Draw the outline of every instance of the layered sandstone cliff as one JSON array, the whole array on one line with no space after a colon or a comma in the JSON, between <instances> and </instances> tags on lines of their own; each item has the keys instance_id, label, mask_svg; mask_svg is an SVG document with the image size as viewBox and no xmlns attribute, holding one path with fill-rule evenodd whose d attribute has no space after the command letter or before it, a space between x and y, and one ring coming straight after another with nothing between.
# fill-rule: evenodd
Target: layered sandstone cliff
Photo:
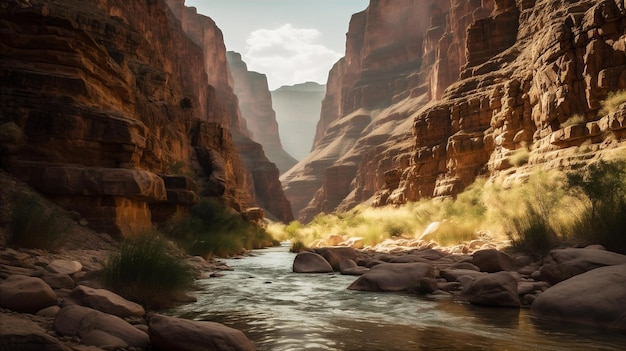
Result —
<instances>
[{"instance_id":1,"label":"layered sandstone cliff","mask_svg":"<svg viewBox=\"0 0 626 351\"><path fill-rule=\"evenodd\" d=\"M240 129L237 99L228 87L229 78L221 34L208 38L203 48L189 38L165 1L131 2L115 0L44 0L38 1L4 1L0 10L0 73L1 105L0 126L1 166L16 177L25 181L55 201L85 217L93 228L120 235L147 228L155 221L164 219L198 200L198 194L217 197L239 211L255 204L255 179L243 164L235 147L231 131ZM220 33L213 23L213 33Z\"/></svg>"},{"instance_id":2,"label":"layered sandstone cliff","mask_svg":"<svg viewBox=\"0 0 626 351\"><path fill-rule=\"evenodd\" d=\"M521 176L531 168L562 169L587 160L626 154L625 105L610 113L600 113L600 103L611 92L626 89L626 12L623 0L585 1L520 1L504 0L462 1L372 0L366 11L353 15L347 36L346 55L331 70L313 152L281 178L294 211L302 221L309 221L316 213L347 209L366 201L379 205L404 203L424 197L449 196L459 193L479 176L498 177L506 181ZM512 165L512 156L517 153L528 153L527 163Z\"/></svg>"},{"instance_id":3,"label":"layered sandstone cliff","mask_svg":"<svg viewBox=\"0 0 626 351\"><path fill-rule=\"evenodd\" d=\"M268 87L267 78L265 75L257 72L248 71L246 63L242 59L239 53L228 51L227 58L233 80L234 91L239 100L240 111L253 140L261 144L269 160L273 162L277 167L280 173L284 173L298 162L282 148L278 125L273 107L272 97Z\"/></svg>"}]
</instances>

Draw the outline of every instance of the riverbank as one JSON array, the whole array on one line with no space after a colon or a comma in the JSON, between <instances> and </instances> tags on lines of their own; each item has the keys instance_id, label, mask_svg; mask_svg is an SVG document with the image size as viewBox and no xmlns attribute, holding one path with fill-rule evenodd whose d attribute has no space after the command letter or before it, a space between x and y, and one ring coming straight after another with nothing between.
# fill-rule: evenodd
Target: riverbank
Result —
<instances>
[{"instance_id":1,"label":"riverbank","mask_svg":"<svg viewBox=\"0 0 626 351\"><path fill-rule=\"evenodd\" d=\"M225 259L226 264L234 268L219 279L198 280L198 301L166 311L168 315L184 318L215 321L243 331L255 344L258 350L278 351L285 350L434 350L508 350L512 351L533 350L552 351L597 350L615 351L623 350L626 340L623 333L602 328L565 323L551 323L531 317L529 308L500 308L480 306L456 300L452 295L420 294L409 292L384 292L347 290L358 277L337 272L310 274L292 273L295 254L288 252L288 244L284 246L254 251L252 256L241 259Z\"/></svg>"}]
</instances>

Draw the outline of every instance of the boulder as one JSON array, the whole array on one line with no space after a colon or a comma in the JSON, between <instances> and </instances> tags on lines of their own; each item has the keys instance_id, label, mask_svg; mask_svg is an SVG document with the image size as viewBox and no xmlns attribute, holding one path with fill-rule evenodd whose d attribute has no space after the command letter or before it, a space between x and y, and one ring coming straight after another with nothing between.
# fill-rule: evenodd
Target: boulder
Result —
<instances>
[{"instance_id":1,"label":"boulder","mask_svg":"<svg viewBox=\"0 0 626 351\"><path fill-rule=\"evenodd\" d=\"M617 265L626 263L626 255L624 255L613 252L594 249L568 248L564 249L552 250L549 254L540 270L540 278L553 284L557 283L575 276L600 267Z\"/></svg>"},{"instance_id":2,"label":"boulder","mask_svg":"<svg viewBox=\"0 0 626 351\"><path fill-rule=\"evenodd\" d=\"M520 302L517 287L517 280L508 272L497 272L480 276L467 284L461 291L461 299L470 303L480 305L502 307L520 307Z\"/></svg>"},{"instance_id":3,"label":"boulder","mask_svg":"<svg viewBox=\"0 0 626 351\"><path fill-rule=\"evenodd\" d=\"M155 350L179 351L212 350L230 350L237 351L256 350L251 341L240 331L215 322L186 320L157 314L154 314L149 317L149 334L152 345Z\"/></svg>"},{"instance_id":4,"label":"boulder","mask_svg":"<svg viewBox=\"0 0 626 351\"><path fill-rule=\"evenodd\" d=\"M139 317L145 314L144 308L139 304L129 301L118 295L110 291L103 289L96 289L86 286L80 285L73 289L70 295L71 298L81 305L98 310L103 312L121 317Z\"/></svg>"},{"instance_id":5,"label":"boulder","mask_svg":"<svg viewBox=\"0 0 626 351\"><path fill-rule=\"evenodd\" d=\"M351 247L325 247L314 249L314 251L324 257L324 258L332 267L334 271L340 271L340 263L345 260L356 260L357 256L357 253L355 249Z\"/></svg>"},{"instance_id":6,"label":"boulder","mask_svg":"<svg viewBox=\"0 0 626 351\"><path fill-rule=\"evenodd\" d=\"M13 316L8 314L0 313L0 349L5 350L34 350L57 351L69 351L70 349L62 344L60 341L47 334L45 330L34 322Z\"/></svg>"},{"instance_id":7,"label":"boulder","mask_svg":"<svg viewBox=\"0 0 626 351\"><path fill-rule=\"evenodd\" d=\"M579 324L605 327L626 330L626 264L622 264L593 269L563 281L549 288L537 297L532 304L530 312L531 316L546 320L570 322Z\"/></svg>"},{"instance_id":8,"label":"boulder","mask_svg":"<svg viewBox=\"0 0 626 351\"><path fill-rule=\"evenodd\" d=\"M40 310L47 307L52 306L57 304L57 297L51 287L40 278L17 275L12 275L0 283L0 307L12 310L17 312L30 313L35 313Z\"/></svg>"},{"instance_id":9,"label":"boulder","mask_svg":"<svg viewBox=\"0 0 626 351\"><path fill-rule=\"evenodd\" d=\"M471 263L479 268L483 272L493 273L501 271L511 271L516 269L514 261L510 256L505 253L499 251L494 249L488 249L484 250L481 250L474 252L472 261Z\"/></svg>"},{"instance_id":10,"label":"boulder","mask_svg":"<svg viewBox=\"0 0 626 351\"><path fill-rule=\"evenodd\" d=\"M486 274L485 272L480 272L475 270L467 269L447 269L440 271L440 276L445 279L449 282L459 282L461 277L470 277L473 279Z\"/></svg>"},{"instance_id":11,"label":"boulder","mask_svg":"<svg viewBox=\"0 0 626 351\"><path fill-rule=\"evenodd\" d=\"M63 274L67 275L71 275L78 272L82 270L82 265L79 261L61 260L55 260L46 266L47 270L53 273Z\"/></svg>"},{"instance_id":12,"label":"boulder","mask_svg":"<svg viewBox=\"0 0 626 351\"><path fill-rule=\"evenodd\" d=\"M293 267L293 272L298 273L333 273L333 267L320 255L316 253L307 251L304 251L297 254L294 260Z\"/></svg>"},{"instance_id":13,"label":"boulder","mask_svg":"<svg viewBox=\"0 0 626 351\"><path fill-rule=\"evenodd\" d=\"M71 289L75 287L77 283L69 275L56 273L46 272L40 278L45 281L51 288L56 289Z\"/></svg>"},{"instance_id":14,"label":"boulder","mask_svg":"<svg viewBox=\"0 0 626 351\"><path fill-rule=\"evenodd\" d=\"M53 327L54 331L63 336L76 336L81 338L83 344L95 346L103 348L122 348L135 347L142 348L147 346L150 342L148 335L144 332L138 329L119 317L104 313L87 307L75 305L71 305L63 308L58 312L54 320Z\"/></svg>"},{"instance_id":15,"label":"boulder","mask_svg":"<svg viewBox=\"0 0 626 351\"><path fill-rule=\"evenodd\" d=\"M435 278L434 268L431 264L419 262L417 263L385 263L374 266L366 273L362 275L347 288L351 290L372 291L418 291L420 287L420 281L424 278Z\"/></svg>"},{"instance_id":16,"label":"boulder","mask_svg":"<svg viewBox=\"0 0 626 351\"><path fill-rule=\"evenodd\" d=\"M370 269L366 267L360 266L353 260L345 260L340 263L340 271L342 275L361 275L369 271Z\"/></svg>"}]
</instances>

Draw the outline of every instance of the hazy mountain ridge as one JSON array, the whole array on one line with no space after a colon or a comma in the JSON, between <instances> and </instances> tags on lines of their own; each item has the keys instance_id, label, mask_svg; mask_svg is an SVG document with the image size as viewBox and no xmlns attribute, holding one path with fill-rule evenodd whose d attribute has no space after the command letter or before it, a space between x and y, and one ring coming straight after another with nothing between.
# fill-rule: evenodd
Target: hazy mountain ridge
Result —
<instances>
[{"instance_id":1,"label":"hazy mountain ridge","mask_svg":"<svg viewBox=\"0 0 626 351\"><path fill-rule=\"evenodd\" d=\"M271 92L272 96L273 106L279 126L281 139L285 149L291 154L298 159L304 158L311 150L313 142L316 124L320 117L321 104L325 94L325 86L314 82L307 82L290 86L283 86Z\"/></svg>"}]
</instances>

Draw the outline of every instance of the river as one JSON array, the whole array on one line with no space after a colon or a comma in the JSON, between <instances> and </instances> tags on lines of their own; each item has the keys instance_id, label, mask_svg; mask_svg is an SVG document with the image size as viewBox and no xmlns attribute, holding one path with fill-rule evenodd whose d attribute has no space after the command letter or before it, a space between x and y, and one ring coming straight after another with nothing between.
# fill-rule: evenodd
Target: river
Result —
<instances>
[{"instance_id":1,"label":"river","mask_svg":"<svg viewBox=\"0 0 626 351\"><path fill-rule=\"evenodd\" d=\"M591 350L626 350L626 337L623 333L568 325L540 323L530 318L527 309L490 308L474 306L445 299L434 299L408 294L360 292L345 289L357 277L334 274L296 274L291 271L295 254L288 252L288 246L284 246L254 251L254 256L238 259L223 260L235 271L227 271L223 277L198 280L198 302L177 307L165 313L177 317L218 322L243 331L254 343L259 351L302 350L401 350L423 351L438 350L558 351Z\"/></svg>"}]
</instances>

